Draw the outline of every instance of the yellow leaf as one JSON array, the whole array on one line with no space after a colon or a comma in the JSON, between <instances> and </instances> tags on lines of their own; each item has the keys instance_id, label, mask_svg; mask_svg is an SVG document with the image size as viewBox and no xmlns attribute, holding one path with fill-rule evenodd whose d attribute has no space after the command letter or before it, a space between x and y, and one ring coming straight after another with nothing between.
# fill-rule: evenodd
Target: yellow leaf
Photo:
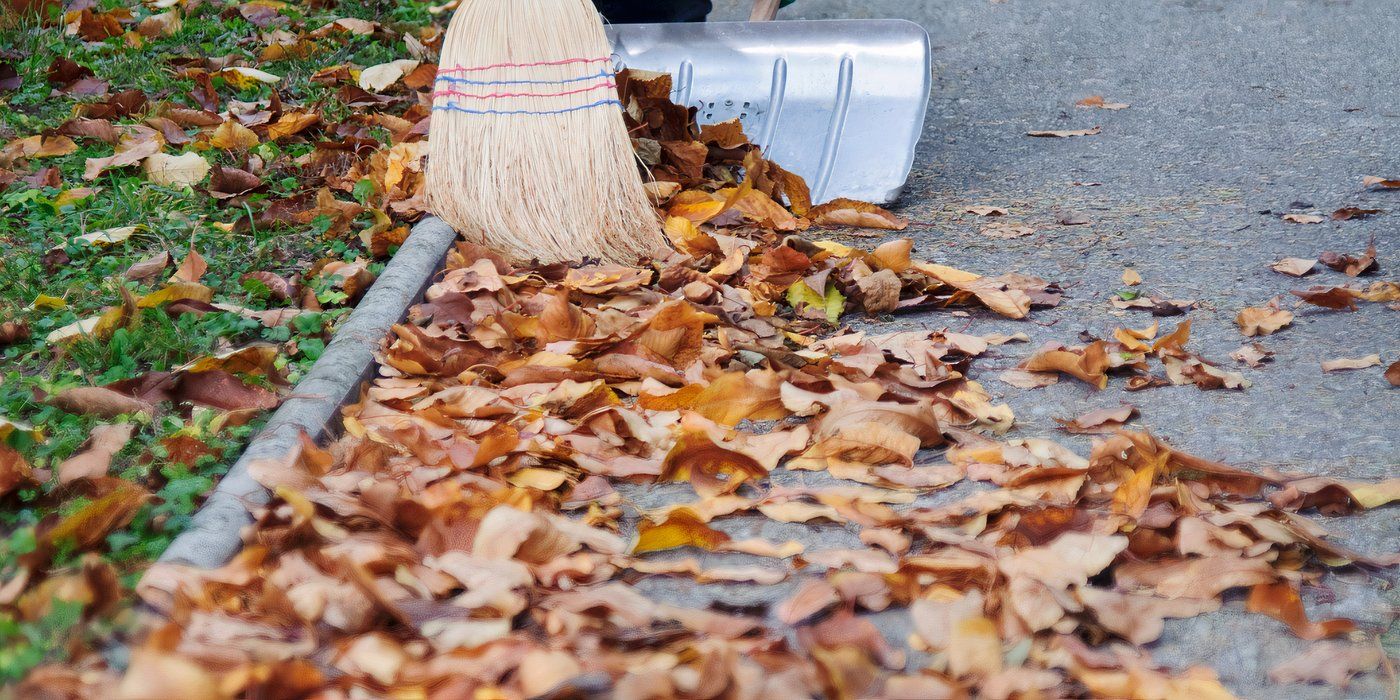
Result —
<instances>
[{"instance_id":1,"label":"yellow leaf","mask_svg":"<svg viewBox=\"0 0 1400 700\"><path fill-rule=\"evenodd\" d=\"M259 145L260 140L257 134L237 121L231 119L219 125L214 131L210 139L210 144L217 148L228 150L248 150Z\"/></svg>"},{"instance_id":2,"label":"yellow leaf","mask_svg":"<svg viewBox=\"0 0 1400 700\"><path fill-rule=\"evenodd\" d=\"M56 310L65 308L67 306L66 302L63 298L42 294L38 294L30 306L34 310Z\"/></svg>"},{"instance_id":3,"label":"yellow leaf","mask_svg":"<svg viewBox=\"0 0 1400 700\"><path fill-rule=\"evenodd\" d=\"M260 84L275 84L283 80L279 76L260 70L248 67L236 66L220 71L214 75L222 78L237 89L245 89Z\"/></svg>"},{"instance_id":4,"label":"yellow leaf","mask_svg":"<svg viewBox=\"0 0 1400 700\"><path fill-rule=\"evenodd\" d=\"M727 534L710 528L703 518L693 509L686 507L681 507L670 511L664 521L657 523L643 519L638 526L639 536L632 553L637 554L690 546L711 550L731 539Z\"/></svg>"},{"instance_id":5,"label":"yellow leaf","mask_svg":"<svg viewBox=\"0 0 1400 700\"><path fill-rule=\"evenodd\" d=\"M204 285L196 283L178 282L146 295L140 298L137 303L138 308L156 308L168 303L184 300L193 300L203 302L209 302L212 298L212 290Z\"/></svg>"}]
</instances>

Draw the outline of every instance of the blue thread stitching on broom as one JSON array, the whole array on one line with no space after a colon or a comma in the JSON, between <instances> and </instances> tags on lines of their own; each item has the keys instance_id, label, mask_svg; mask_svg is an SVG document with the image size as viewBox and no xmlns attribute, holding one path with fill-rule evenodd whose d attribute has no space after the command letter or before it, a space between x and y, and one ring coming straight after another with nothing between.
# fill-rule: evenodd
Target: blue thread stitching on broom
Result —
<instances>
[{"instance_id":1,"label":"blue thread stitching on broom","mask_svg":"<svg viewBox=\"0 0 1400 700\"><path fill-rule=\"evenodd\" d=\"M437 81L459 84L487 86L506 85L544 85L580 82L604 78L610 78L614 75L612 71L605 70L596 74L580 77L552 80L504 80L482 81L446 76L438 76Z\"/></svg>"},{"instance_id":2,"label":"blue thread stitching on broom","mask_svg":"<svg viewBox=\"0 0 1400 700\"><path fill-rule=\"evenodd\" d=\"M610 105L621 107L620 101L616 99L605 99L593 103L555 110L540 111L526 110L496 110L492 109L478 110L464 108L453 102L432 107L434 111L442 110L477 115L555 115L568 113Z\"/></svg>"}]
</instances>

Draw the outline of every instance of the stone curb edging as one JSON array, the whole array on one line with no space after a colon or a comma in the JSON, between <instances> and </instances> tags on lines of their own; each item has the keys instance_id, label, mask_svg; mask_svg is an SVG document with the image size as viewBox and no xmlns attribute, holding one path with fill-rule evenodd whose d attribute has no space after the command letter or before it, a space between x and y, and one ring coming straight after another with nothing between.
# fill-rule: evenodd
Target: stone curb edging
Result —
<instances>
[{"instance_id":1,"label":"stone curb edging","mask_svg":"<svg viewBox=\"0 0 1400 700\"><path fill-rule=\"evenodd\" d=\"M314 365L247 448L192 518L191 525L173 541L158 560L162 563L183 564L207 569L219 567L233 559L242 547L241 530L254 521L250 509L268 504L271 494L248 474L248 466L256 460L283 457L298 446L302 431L318 442L339 427L339 408L358 397L362 383L370 379L375 367L374 352L393 326L404 318L410 306L418 301L444 263L445 258L456 238L455 230L439 219L430 216L419 223L345 322Z\"/></svg>"}]
</instances>

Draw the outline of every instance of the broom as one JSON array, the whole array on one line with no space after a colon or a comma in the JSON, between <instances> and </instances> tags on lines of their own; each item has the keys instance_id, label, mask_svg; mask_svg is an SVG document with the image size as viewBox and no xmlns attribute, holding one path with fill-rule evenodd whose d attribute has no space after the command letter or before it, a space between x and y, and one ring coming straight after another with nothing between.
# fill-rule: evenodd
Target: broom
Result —
<instances>
[{"instance_id":1,"label":"broom","mask_svg":"<svg viewBox=\"0 0 1400 700\"><path fill-rule=\"evenodd\" d=\"M466 237L523 264L535 260L546 263L591 259L628 264L666 250L658 218L646 194L618 99L610 49L600 17L590 0L462 0L445 35L435 90L426 183L430 209Z\"/></svg>"}]
</instances>

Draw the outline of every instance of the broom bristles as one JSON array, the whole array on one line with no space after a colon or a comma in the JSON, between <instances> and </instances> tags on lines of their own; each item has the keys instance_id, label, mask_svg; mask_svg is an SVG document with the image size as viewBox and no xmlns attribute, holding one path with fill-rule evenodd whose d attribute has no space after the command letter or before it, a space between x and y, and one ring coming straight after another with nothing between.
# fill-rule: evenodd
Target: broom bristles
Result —
<instances>
[{"instance_id":1,"label":"broom bristles","mask_svg":"<svg viewBox=\"0 0 1400 700\"><path fill-rule=\"evenodd\" d=\"M600 17L590 0L462 0L445 36L434 97L426 187L431 209L471 241L485 245L519 262L580 261L587 257L627 264L666 250L659 221L645 191L617 97L611 54Z\"/></svg>"}]
</instances>

